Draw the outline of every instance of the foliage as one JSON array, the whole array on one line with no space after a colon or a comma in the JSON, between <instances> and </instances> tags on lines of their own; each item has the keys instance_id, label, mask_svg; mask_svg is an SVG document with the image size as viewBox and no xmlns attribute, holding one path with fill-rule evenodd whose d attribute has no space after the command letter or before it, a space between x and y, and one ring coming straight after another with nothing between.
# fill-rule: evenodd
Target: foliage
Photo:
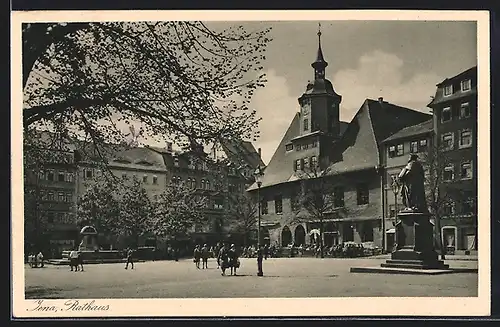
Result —
<instances>
[{"instance_id":1,"label":"foliage","mask_svg":"<svg viewBox=\"0 0 500 327\"><path fill-rule=\"evenodd\" d=\"M155 235L172 239L179 237L188 235L190 229L196 224L206 223L203 213L203 211L206 206L206 199L201 199L194 190L187 187L182 183L178 184L169 184L164 192L159 196L158 200L155 204L154 214L152 216L150 228Z\"/></svg>"},{"instance_id":2,"label":"foliage","mask_svg":"<svg viewBox=\"0 0 500 327\"><path fill-rule=\"evenodd\" d=\"M106 180L96 180L88 186L85 193L79 198L77 208L77 224L81 227L88 225L94 226L98 232L107 235L116 233L120 226L119 222L120 218L120 195L121 185L110 179Z\"/></svg>"},{"instance_id":3,"label":"foliage","mask_svg":"<svg viewBox=\"0 0 500 327\"><path fill-rule=\"evenodd\" d=\"M202 22L180 21L160 22L37 23L23 24L23 66L24 100L23 120L25 128L35 125L48 125L57 132L71 138L82 137L92 141L97 146L112 139L116 144L122 142L124 137L120 125L140 124L141 128L133 137L143 136L162 137L166 134L177 144L188 147L190 139L206 142L235 138L253 138L257 136L256 128L259 120L248 105L255 90L266 82L265 75L261 73L265 49L270 40L267 36L269 29L249 32L238 26L221 31L212 29Z\"/></svg>"}]
</instances>

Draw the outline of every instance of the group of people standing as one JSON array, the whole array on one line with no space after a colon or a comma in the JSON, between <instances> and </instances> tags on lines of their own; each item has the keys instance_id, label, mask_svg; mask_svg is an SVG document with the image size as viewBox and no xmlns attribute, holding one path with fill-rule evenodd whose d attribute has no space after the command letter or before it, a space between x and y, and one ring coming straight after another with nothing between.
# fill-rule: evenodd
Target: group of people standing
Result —
<instances>
[{"instance_id":1,"label":"group of people standing","mask_svg":"<svg viewBox=\"0 0 500 327\"><path fill-rule=\"evenodd\" d=\"M196 266L196 268L200 269L200 261L202 261L202 269L208 269L208 259L213 256L216 251L217 265L217 269L221 268L221 275L225 275L226 269L230 268L231 275L236 275L236 269L240 267L239 255L235 245L228 246L227 244L218 244L216 248L208 247L206 243L201 247L196 245L193 252L193 260Z\"/></svg>"},{"instance_id":2,"label":"group of people standing","mask_svg":"<svg viewBox=\"0 0 500 327\"><path fill-rule=\"evenodd\" d=\"M29 254L28 257L28 263L31 268L44 267L44 257L41 251L39 253L35 255L34 253Z\"/></svg>"}]
</instances>

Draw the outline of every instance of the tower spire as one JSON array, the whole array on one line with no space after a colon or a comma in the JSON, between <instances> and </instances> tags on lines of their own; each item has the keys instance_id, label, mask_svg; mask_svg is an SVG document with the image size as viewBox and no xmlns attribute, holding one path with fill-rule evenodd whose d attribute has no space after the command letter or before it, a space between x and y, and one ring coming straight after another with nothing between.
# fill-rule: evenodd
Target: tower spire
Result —
<instances>
[{"instance_id":1,"label":"tower spire","mask_svg":"<svg viewBox=\"0 0 500 327\"><path fill-rule=\"evenodd\" d=\"M315 71L315 79L324 79L325 73L325 69L328 65L328 64L324 59L321 47L321 34L322 36L321 27L321 23L318 23L318 45L317 56L316 60L312 65Z\"/></svg>"}]
</instances>

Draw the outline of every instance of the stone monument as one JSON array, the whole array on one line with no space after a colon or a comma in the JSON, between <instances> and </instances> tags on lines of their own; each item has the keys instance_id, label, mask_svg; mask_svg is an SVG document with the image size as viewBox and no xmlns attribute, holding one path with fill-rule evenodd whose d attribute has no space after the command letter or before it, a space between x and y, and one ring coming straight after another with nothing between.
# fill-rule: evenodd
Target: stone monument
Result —
<instances>
[{"instance_id":1,"label":"stone monument","mask_svg":"<svg viewBox=\"0 0 500 327\"><path fill-rule=\"evenodd\" d=\"M79 245L79 251L95 251L99 249L98 243L97 240L97 236L98 234L96 229L92 226L84 226L80 232L81 237L82 235L82 240L80 244Z\"/></svg>"},{"instance_id":2,"label":"stone monument","mask_svg":"<svg viewBox=\"0 0 500 327\"><path fill-rule=\"evenodd\" d=\"M397 247L395 251L391 254L391 259L382 264L382 267L401 268L436 269L445 269L449 267L442 261L438 259L438 255L434 248L434 237L433 224L430 220L430 214L427 207L424 183L425 176L423 167L416 154L411 154L407 166L401 170L396 181L400 186L400 193L405 208L397 213L397 223L395 227Z\"/></svg>"}]
</instances>

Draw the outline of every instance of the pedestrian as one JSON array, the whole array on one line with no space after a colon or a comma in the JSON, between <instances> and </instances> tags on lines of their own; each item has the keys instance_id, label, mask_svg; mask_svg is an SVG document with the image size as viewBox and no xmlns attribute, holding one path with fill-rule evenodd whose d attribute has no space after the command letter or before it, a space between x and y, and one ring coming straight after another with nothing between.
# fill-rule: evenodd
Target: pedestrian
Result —
<instances>
[{"instance_id":1,"label":"pedestrian","mask_svg":"<svg viewBox=\"0 0 500 327\"><path fill-rule=\"evenodd\" d=\"M193 260L197 269L200 269L199 265L201 257L201 252L199 246L200 245L196 245L193 252Z\"/></svg>"},{"instance_id":2,"label":"pedestrian","mask_svg":"<svg viewBox=\"0 0 500 327\"><path fill-rule=\"evenodd\" d=\"M224 244L220 250L218 256L218 262L221 269L222 270L221 275L223 276L225 275L225 271L229 266L228 250L226 244Z\"/></svg>"},{"instance_id":3,"label":"pedestrian","mask_svg":"<svg viewBox=\"0 0 500 327\"><path fill-rule=\"evenodd\" d=\"M76 264L78 268L78 264L80 266L80 270L83 272L84 271L83 260L83 256L81 252L82 251L77 251L77 257Z\"/></svg>"},{"instance_id":4,"label":"pedestrian","mask_svg":"<svg viewBox=\"0 0 500 327\"><path fill-rule=\"evenodd\" d=\"M34 256L31 252L28 256L28 262L30 267L33 268L34 268L35 264L36 265Z\"/></svg>"},{"instance_id":5,"label":"pedestrian","mask_svg":"<svg viewBox=\"0 0 500 327\"><path fill-rule=\"evenodd\" d=\"M125 269L128 269L128 265L131 264L131 269L134 269L133 254L134 251L130 248L128 248L127 251L126 256L127 254L126 260L127 258Z\"/></svg>"},{"instance_id":6,"label":"pedestrian","mask_svg":"<svg viewBox=\"0 0 500 327\"><path fill-rule=\"evenodd\" d=\"M231 275L233 275L233 271L235 276L236 276L236 269L239 268L238 262L239 264L238 255L235 246L235 244L232 244L228 252L228 258Z\"/></svg>"},{"instance_id":7,"label":"pedestrian","mask_svg":"<svg viewBox=\"0 0 500 327\"><path fill-rule=\"evenodd\" d=\"M260 245L257 251L257 259L258 271L257 275L259 276L263 276L263 271L262 267L263 259L263 249Z\"/></svg>"},{"instance_id":8,"label":"pedestrian","mask_svg":"<svg viewBox=\"0 0 500 327\"><path fill-rule=\"evenodd\" d=\"M70 252L69 257L69 263L71 271L73 271L73 268L76 273L78 270L78 261L77 263L78 258L78 254L75 248Z\"/></svg>"},{"instance_id":9,"label":"pedestrian","mask_svg":"<svg viewBox=\"0 0 500 327\"><path fill-rule=\"evenodd\" d=\"M208 246L206 245L208 244L204 244L204 245L201 250L202 262L203 269L208 269L208 259L210 255Z\"/></svg>"},{"instance_id":10,"label":"pedestrian","mask_svg":"<svg viewBox=\"0 0 500 327\"><path fill-rule=\"evenodd\" d=\"M264 246L264 259L267 260L269 253L269 249L267 244L265 245Z\"/></svg>"},{"instance_id":11,"label":"pedestrian","mask_svg":"<svg viewBox=\"0 0 500 327\"><path fill-rule=\"evenodd\" d=\"M37 254L37 262L41 263L40 264L40 267L43 268L44 266L44 257L41 251Z\"/></svg>"}]
</instances>

